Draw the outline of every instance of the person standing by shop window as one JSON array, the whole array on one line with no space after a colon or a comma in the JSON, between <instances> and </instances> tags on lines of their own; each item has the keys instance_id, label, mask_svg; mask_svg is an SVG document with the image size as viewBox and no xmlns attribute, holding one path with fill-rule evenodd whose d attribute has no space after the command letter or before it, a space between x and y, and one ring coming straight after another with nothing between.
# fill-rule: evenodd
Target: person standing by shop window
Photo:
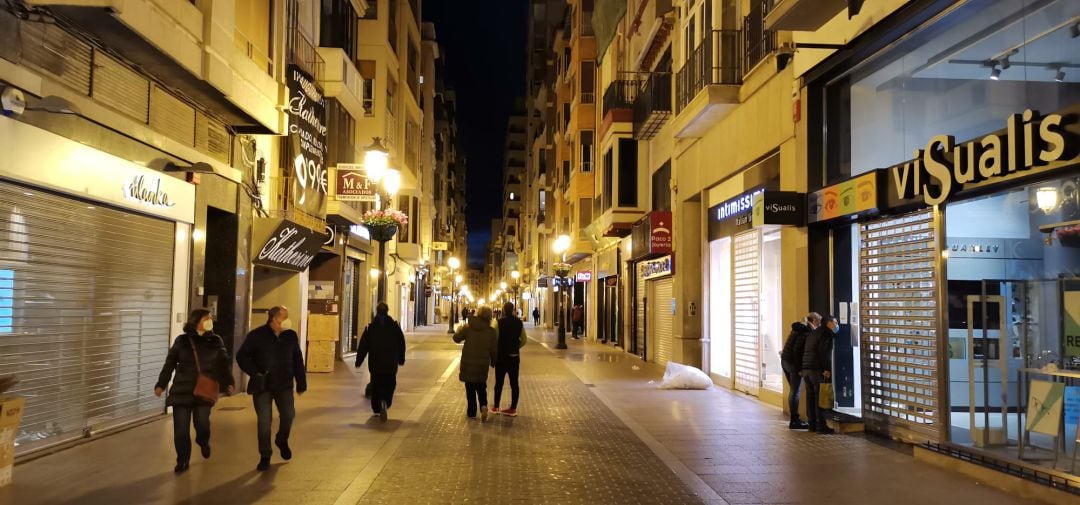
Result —
<instances>
[{"instance_id":1,"label":"person standing by shop window","mask_svg":"<svg viewBox=\"0 0 1080 505\"><path fill-rule=\"evenodd\" d=\"M190 313L187 323L183 327L184 332L175 339L169 351L155 387L155 395L159 397L168 389L166 405L173 408L174 444L177 456L174 471L180 474L188 469L192 448L190 434L191 424L195 423L196 443L200 446L203 459L211 456L210 440L210 414L214 399L197 398L195 392L200 373L216 382L221 392L232 393L234 381L231 372L231 358L221 338L213 332L213 321L208 310L196 309Z\"/></svg>"},{"instance_id":2,"label":"person standing by shop window","mask_svg":"<svg viewBox=\"0 0 1080 505\"><path fill-rule=\"evenodd\" d=\"M398 323L389 316L389 307L384 301L377 304L376 317L365 329L358 344L355 366L359 368L367 357L370 377L370 398L373 411L385 423L388 417L388 409L392 404L394 392L396 388L396 375L399 367L405 364L406 343L404 335Z\"/></svg>"},{"instance_id":3,"label":"person standing by shop window","mask_svg":"<svg viewBox=\"0 0 1080 505\"><path fill-rule=\"evenodd\" d=\"M275 306L269 310L267 323L249 333L237 354L237 363L244 372L250 376L247 388L248 393L252 395L257 418L258 441L260 457L257 471L269 470L272 453L270 438L272 426L272 406L276 404L279 415L279 426L275 441L283 460L291 460L292 452L288 442L295 413L294 393L301 395L307 390L306 372L297 334L293 329L287 308L283 306Z\"/></svg>"},{"instance_id":4,"label":"person standing by shop window","mask_svg":"<svg viewBox=\"0 0 1080 505\"><path fill-rule=\"evenodd\" d=\"M802 381L801 372L806 340L809 334L820 325L821 316L813 311L806 315L804 322L796 322L792 324L790 333L780 354L782 369L790 388L789 397L789 404L790 416L789 429L807 429L809 425L801 421L799 413L799 394Z\"/></svg>"},{"instance_id":5,"label":"person standing by shop window","mask_svg":"<svg viewBox=\"0 0 1080 505\"><path fill-rule=\"evenodd\" d=\"M825 324L816 329L807 336L803 356L801 374L806 383L809 430L825 434L833 433L832 429L828 428L826 424L826 409L819 408L819 396L821 384L828 381L831 385L832 373L832 354L835 335L839 330L839 323L835 317L830 316L825 318Z\"/></svg>"},{"instance_id":6,"label":"person standing by shop window","mask_svg":"<svg viewBox=\"0 0 1080 505\"><path fill-rule=\"evenodd\" d=\"M467 324L459 328L453 336L454 343L464 343L460 363L459 380L465 384L467 397L467 417L476 419L478 412L482 421L486 421L489 415L486 384L489 368L497 364L497 331L492 325L493 310L488 307L481 307L476 316L469 318Z\"/></svg>"}]
</instances>

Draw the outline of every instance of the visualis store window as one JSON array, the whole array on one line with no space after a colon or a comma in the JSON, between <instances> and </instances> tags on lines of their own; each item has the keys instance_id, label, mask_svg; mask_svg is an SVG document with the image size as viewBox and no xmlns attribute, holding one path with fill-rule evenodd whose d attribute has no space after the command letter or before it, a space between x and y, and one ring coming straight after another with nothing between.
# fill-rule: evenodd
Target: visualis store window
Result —
<instances>
[{"instance_id":1,"label":"visualis store window","mask_svg":"<svg viewBox=\"0 0 1080 505\"><path fill-rule=\"evenodd\" d=\"M852 377L850 391L837 384L837 406L890 433L897 427L928 440L944 441L1029 465L1077 474L1069 463L1077 451L1080 373L1080 129L1080 2L1065 0L972 0L956 3L870 59L854 64L824 84L825 122L823 192L880 188L880 200L863 208L847 204L817 210L820 221L850 216L827 225L832 246L827 256L836 270L827 289L844 324L836 354L837 381Z\"/></svg>"}]
</instances>

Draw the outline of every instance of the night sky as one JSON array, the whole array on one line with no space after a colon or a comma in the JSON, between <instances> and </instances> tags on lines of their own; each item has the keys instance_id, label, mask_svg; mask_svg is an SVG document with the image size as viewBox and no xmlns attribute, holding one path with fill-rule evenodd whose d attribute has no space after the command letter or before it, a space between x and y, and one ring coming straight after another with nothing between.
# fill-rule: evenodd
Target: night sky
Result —
<instances>
[{"instance_id":1,"label":"night sky","mask_svg":"<svg viewBox=\"0 0 1080 505\"><path fill-rule=\"evenodd\" d=\"M526 48L528 0L423 0L423 20L434 22L448 76L448 84L456 90L458 99L457 122L461 147L467 159L467 204L469 265L483 265L486 245L490 238L491 219L501 214L503 150L508 118L512 111L515 98L525 93Z\"/></svg>"}]
</instances>

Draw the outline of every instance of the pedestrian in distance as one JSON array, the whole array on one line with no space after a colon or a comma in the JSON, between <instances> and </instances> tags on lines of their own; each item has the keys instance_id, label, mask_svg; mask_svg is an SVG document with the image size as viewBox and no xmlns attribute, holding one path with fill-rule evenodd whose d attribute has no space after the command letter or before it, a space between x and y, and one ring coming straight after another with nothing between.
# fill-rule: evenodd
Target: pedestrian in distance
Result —
<instances>
[{"instance_id":1,"label":"pedestrian in distance","mask_svg":"<svg viewBox=\"0 0 1080 505\"><path fill-rule=\"evenodd\" d=\"M398 367L405 364L406 341L399 324L389 316L389 307L384 301L377 304L376 318L365 329L358 343L355 366L359 368L367 357L370 377L370 399L373 412L385 423L388 417L388 408L392 405Z\"/></svg>"},{"instance_id":2,"label":"pedestrian in distance","mask_svg":"<svg viewBox=\"0 0 1080 505\"><path fill-rule=\"evenodd\" d=\"M519 393L520 349L527 343L527 336L522 320L516 317L513 303L507 302L503 308L503 313L508 315L498 320L497 327L498 340L495 373L495 386L492 413L516 417ZM509 409L500 410L500 403L505 377L509 375L509 383L511 390L511 405Z\"/></svg>"},{"instance_id":3,"label":"pedestrian in distance","mask_svg":"<svg viewBox=\"0 0 1080 505\"><path fill-rule=\"evenodd\" d=\"M807 398L807 407L809 430L825 434L833 433L832 429L827 427L826 420L827 409L819 408L819 397L821 384L828 381L831 385L832 373L832 354L835 335L839 330L839 323L835 317L829 316L824 319L825 324L817 328L807 336L802 361L801 374L806 384Z\"/></svg>"},{"instance_id":4,"label":"pedestrian in distance","mask_svg":"<svg viewBox=\"0 0 1080 505\"><path fill-rule=\"evenodd\" d=\"M283 306L275 306L269 310L267 323L249 333L237 354L237 364L250 377L246 391L252 395L257 418L257 429L260 458L257 471L268 471L272 454L270 439L272 426L273 406L276 405L279 416L279 424L275 442L283 460L290 460L293 455L288 443L295 414L294 387L296 394L302 395L307 389L306 372L297 333L293 331L288 309Z\"/></svg>"},{"instance_id":5,"label":"pedestrian in distance","mask_svg":"<svg viewBox=\"0 0 1080 505\"><path fill-rule=\"evenodd\" d=\"M486 421L489 415L486 384L489 368L497 363L497 331L492 325L492 309L488 307L481 307L476 316L469 318L467 324L458 329L452 340L457 343L464 342L460 363L459 380L465 384L467 397L467 416L475 419L479 413L481 421Z\"/></svg>"},{"instance_id":6,"label":"pedestrian in distance","mask_svg":"<svg viewBox=\"0 0 1080 505\"><path fill-rule=\"evenodd\" d=\"M534 308L532 312L534 323L535 326L539 326L540 322L540 312L538 308Z\"/></svg>"},{"instance_id":7,"label":"pedestrian in distance","mask_svg":"<svg viewBox=\"0 0 1080 505\"><path fill-rule=\"evenodd\" d=\"M154 390L156 396L161 397L168 386L166 405L173 408L174 443L176 454L175 473L182 473L188 469L192 450L190 428L194 421L197 442L205 459L211 456L210 437L210 413L219 393L232 393L234 382L231 370L231 358L221 338L213 332L213 323L209 310L197 309L191 312L183 329L184 333L176 337L168 353Z\"/></svg>"},{"instance_id":8,"label":"pedestrian in distance","mask_svg":"<svg viewBox=\"0 0 1080 505\"><path fill-rule=\"evenodd\" d=\"M806 339L810 333L820 325L821 316L814 312L810 312L806 316L804 321L791 324L791 331L780 354L782 369L790 388L788 401L790 418L789 429L807 429L809 425L801 421L799 413L799 394L802 381L801 372Z\"/></svg>"},{"instance_id":9,"label":"pedestrian in distance","mask_svg":"<svg viewBox=\"0 0 1080 505\"><path fill-rule=\"evenodd\" d=\"M461 312L461 323L465 323L470 315L470 310L466 307L462 307Z\"/></svg>"},{"instance_id":10,"label":"pedestrian in distance","mask_svg":"<svg viewBox=\"0 0 1080 505\"><path fill-rule=\"evenodd\" d=\"M571 318L573 324L572 329L573 338L578 339L579 337L579 330L582 336L584 333L584 308L581 304L574 306L572 311Z\"/></svg>"}]
</instances>

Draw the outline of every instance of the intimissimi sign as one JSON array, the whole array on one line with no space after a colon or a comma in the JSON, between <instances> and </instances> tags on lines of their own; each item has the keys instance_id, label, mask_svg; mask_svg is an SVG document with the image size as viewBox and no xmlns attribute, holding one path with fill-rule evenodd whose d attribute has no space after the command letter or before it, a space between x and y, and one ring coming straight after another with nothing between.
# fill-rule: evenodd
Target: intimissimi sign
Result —
<instances>
[{"instance_id":1,"label":"intimissimi sign","mask_svg":"<svg viewBox=\"0 0 1080 505\"><path fill-rule=\"evenodd\" d=\"M927 205L941 204L960 191L1026 176L1067 163L1076 155L1076 136L1066 128L1076 120L1070 115L1052 114L1041 117L1037 111L1027 110L1022 114L1008 116L1004 130L958 145L953 136L939 135L931 138L924 149L915 150L915 159L889 168L890 206L899 205L920 199Z\"/></svg>"}]
</instances>

